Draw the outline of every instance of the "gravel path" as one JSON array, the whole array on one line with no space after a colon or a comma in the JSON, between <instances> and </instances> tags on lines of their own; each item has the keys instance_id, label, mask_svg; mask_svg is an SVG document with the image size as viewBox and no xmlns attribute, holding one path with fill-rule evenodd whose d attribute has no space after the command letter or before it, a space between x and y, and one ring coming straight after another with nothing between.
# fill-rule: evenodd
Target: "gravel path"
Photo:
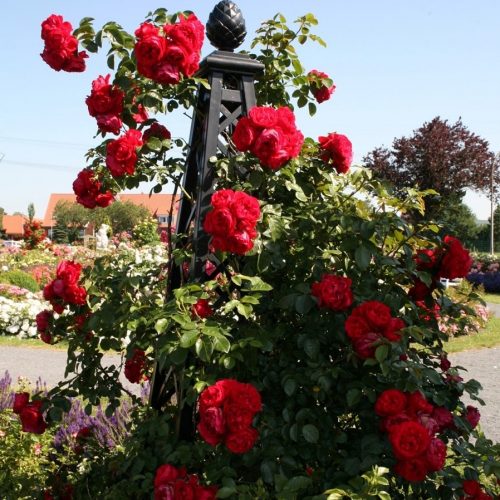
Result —
<instances>
[{"instance_id":1,"label":"gravel path","mask_svg":"<svg viewBox=\"0 0 500 500\"><path fill-rule=\"evenodd\" d=\"M34 384L39 377L51 388L64 378L67 354L65 350L45 348L15 347L4 346L0 348L0 378L7 369L15 382L19 376L29 380ZM120 364L120 356L105 356L105 365ZM120 379L126 388L136 390L138 386L135 384L130 384L122 374Z\"/></svg>"},{"instance_id":2,"label":"gravel path","mask_svg":"<svg viewBox=\"0 0 500 500\"><path fill-rule=\"evenodd\" d=\"M452 365L462 366L468 370L462 375L465 380L474 379L480 382L483 388L479 396L485 401L486 406L481 406L476 402L469 402L479 409L481 416L480 424L486 436L496 442L500 442L500 347L469 351L454 354L449 356Z\"/></svg>"}]
</instances>

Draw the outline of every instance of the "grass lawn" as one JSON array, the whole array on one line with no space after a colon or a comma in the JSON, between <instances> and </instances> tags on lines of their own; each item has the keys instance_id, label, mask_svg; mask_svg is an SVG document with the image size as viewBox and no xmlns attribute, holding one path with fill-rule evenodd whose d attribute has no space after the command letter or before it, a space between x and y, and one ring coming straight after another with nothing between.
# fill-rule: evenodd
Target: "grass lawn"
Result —
<instances>
[{"instance_id":1,"label":"grass lawn","mask_svg":"<svg viewBox=\"0 0 500 500\"><path fill-rule=\"evenodd\" d=\"M489 348L500 345L500 318L493 318L490 319L486 328L475 335L464 336L453 338L445 344L445 349L450 353L454 353L469 350L475 350L485 348Z\"/></svg>"},{"instance_id":2,"label":"grass lawn","mask_svg":"<svg viewBox=\"0 0 500 500\"><path fill-rule=\"evenodd\" d=\"M480 295L482 296L482 297L485 302L495 303L496 304L500 304L500 294L497 294L485 293Z\"/></svg>"},{"instance_id":3,"label":"grass lawn","mask_svg":"<svg viewBox=\"0 0 500 500\"><path fill-rule=\"evenodd\" d=\"M0 335L0 348L4 346L11 347L24 347L38 349L49 349L66 350L67 346L66 342L62 342L56 345L49 345L45 343L38 339L20 339L14 336L4 336Z\"/></svg>"}]
</instances>

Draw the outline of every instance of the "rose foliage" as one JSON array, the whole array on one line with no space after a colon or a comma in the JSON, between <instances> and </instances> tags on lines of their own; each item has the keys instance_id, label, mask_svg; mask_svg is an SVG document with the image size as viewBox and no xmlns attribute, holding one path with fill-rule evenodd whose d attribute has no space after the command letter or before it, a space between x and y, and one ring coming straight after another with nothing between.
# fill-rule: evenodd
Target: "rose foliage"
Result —
<instances>
[{"instance_id":1,"label":"rose foliage","mask_svg":"<svg viewBox=\"0 0 500 500\"><path fill-rule=\"evenodd\" d=\"M207 261L203 281L192 279L190 234L166 238L168 259L145 260L133 254L119 260L105 255L83 269L70 260L59 266L56 279L45 287L45 295L59 315L39 318L43 330L68 340L68 381L51 391L38 410L50 426L60 419L68 398L78 394L86 399L88 412L105 397L112 413L126 390L118 379L122 368L132 382L161 375L164 390L154 406L136 410L130 437L123 447L95 458L83 474L73 476L74 491L95 498L283 498L468 498L463 481L474 481L491 496L500 475L499 449L476 428L479 413L467 408L466 395L480 404L478 382L460 377L460 368L443 365L446 338L433 314L424 315L409 291L419 280L426 288L422 304L453 319L470 309L444 295L438 278L467 274L469 257L459 241L439 238L437 227L411 221L405 214L423 210L425 194L409 189L404 199L393 197L386 185L361 168L351 168L352 144L340 131L325 130L319 138L304 138L292 108L307 106L311 116L333 84L317 72L311 94L311 76L297 56L297 45L323 41L313 33L317 20L309 13L289 27L281 14L262 24L252 45L253 56L266 68L256 82L257 106L226 136L234 156L211 159L216 181L209 211L202 223L218 261ZM96 32L87 17L74 32L86 51L95 52L109 39L108 64L114 76L98 78L86 103L102 134L122 132L88 152L87 173L77 183L82 203L99 205L103 197L146 180L155 182L154 193L168 183L178 189L185 166L186 144L166 133L178 107L191 108L198 85L208 84L195 76L202 39L202 26L191 12L172 16L161 8L148 16L132 36L112 21ZM166 293L169 271L167 260L179 267L182 284ZM103 350L122 352L122 364L102 365ZM327 87L319 99L316 90Z\"/></svg>"}]
</instances>

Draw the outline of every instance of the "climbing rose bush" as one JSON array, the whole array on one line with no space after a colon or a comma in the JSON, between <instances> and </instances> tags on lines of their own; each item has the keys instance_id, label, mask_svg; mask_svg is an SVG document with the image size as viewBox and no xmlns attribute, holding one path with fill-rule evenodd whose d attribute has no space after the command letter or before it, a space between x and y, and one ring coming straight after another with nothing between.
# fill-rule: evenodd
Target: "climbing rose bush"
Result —
<instances>
[{"instance_id":1,"label":"climbing rose bush","mask_svg":"<svg viewBox=\"0 0 500 500\"><path fill-rule=\"evenodd\" d=\"M152 181L154 193L167 186L183 194L187 213L202 214L195 235L194 222L182 234L169 230L160 255L151 250L152 259L137 251L118 259L105 254L81 270L71 266L48 287L50 301L64 312L41 323L53 342L64 337L68 344L68 383L52 389L44 400L46 422L54 426L76 393L88 401L87 411L107 400L109 415L121 405L123 395L137 402L140 398L121 379L122 372L136 384L151 374L151 406L133 411L128 437L118 449L99 455L60 480L73 485L75 495L97 498L213 498L392 498L455 498L469 495L469 480L484 484L484 494L498 494L500 448L481 433L475 404L479 404L479 384L446 361L446 335L440 331L437 315L456 321L477 296L471 291L454 298L446 296L438 278L464 273L469 258L461 243L435 234L435 228L419 222L426 193L411 190L401 200L363 168L352 165L352 144L345 135L325 131L318 139L304 138L295 120L295 108L305 108L313 117L317 102L330 94L331 79L307 73L297 54L299 45L322 41L313 33L317 20L309 13L289 27L282 14L261 24L251 45L249 58L264 65L254 84L257 104L222 133L219 152L204 165L213 177L213 194L199 206L200 195L189 191L182 179L191 146L167 133L178 112L193 112L200 86L210 85L196 72L204 30L192 12L173 14L157 8L132 35L111 21L96 32L89 18L83 19L74 34L88 52L97 52L109 39L108 63L114 74L95 85L95 93L122 123L120 137L105 140L87 153L88 169L94 173L100 195ZM72 300L65 291L84 288L85 304ZM103 352L121 353L120 362L103 365ZM419 280L429 291L418 301L411 291ZM112 103L123 92L123 112ZM314 87L327 87L315 96Z\"/></svg>"}]
</instances>

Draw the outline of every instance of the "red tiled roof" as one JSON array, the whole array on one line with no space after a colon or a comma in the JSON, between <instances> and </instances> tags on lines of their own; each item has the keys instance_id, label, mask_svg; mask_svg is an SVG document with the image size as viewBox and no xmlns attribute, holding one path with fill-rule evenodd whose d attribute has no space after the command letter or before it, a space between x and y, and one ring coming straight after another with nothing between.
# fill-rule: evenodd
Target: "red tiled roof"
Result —
<instances>
[{"instance_id":1,"label":"red tiled roof","mask_svg":"<svg viewBox=\"0 0 500 500\"><path fill-rule=\"evenodd\" d=\"M2 220L2 226L6 233L10 237L21 237L24 231L23 228L24 223L27 221L27 218L21 215L5 215L4 213Z\"/></svg>"},{"instance_id":2,"label":"red tiled roof","mask_svg":"<svg viewBox=\"0 0 500 500\"><path fill-rule=\"evenodd\" d=\"M148 209L152 215L168 215L172 201L173 195L164 193L148 195L149 194L120 193L117 197L118 200L124 202L128 201L133 203L136 205L142 205ZM67 201L76 203L76 195L72 194L51 194L48 203L43 221L43 225L46 229L54 226L56 222L53 218L54 209L59 201ZM177 203L174 204L174 216L177 211Z\"/></svg>"}]
</instances>

